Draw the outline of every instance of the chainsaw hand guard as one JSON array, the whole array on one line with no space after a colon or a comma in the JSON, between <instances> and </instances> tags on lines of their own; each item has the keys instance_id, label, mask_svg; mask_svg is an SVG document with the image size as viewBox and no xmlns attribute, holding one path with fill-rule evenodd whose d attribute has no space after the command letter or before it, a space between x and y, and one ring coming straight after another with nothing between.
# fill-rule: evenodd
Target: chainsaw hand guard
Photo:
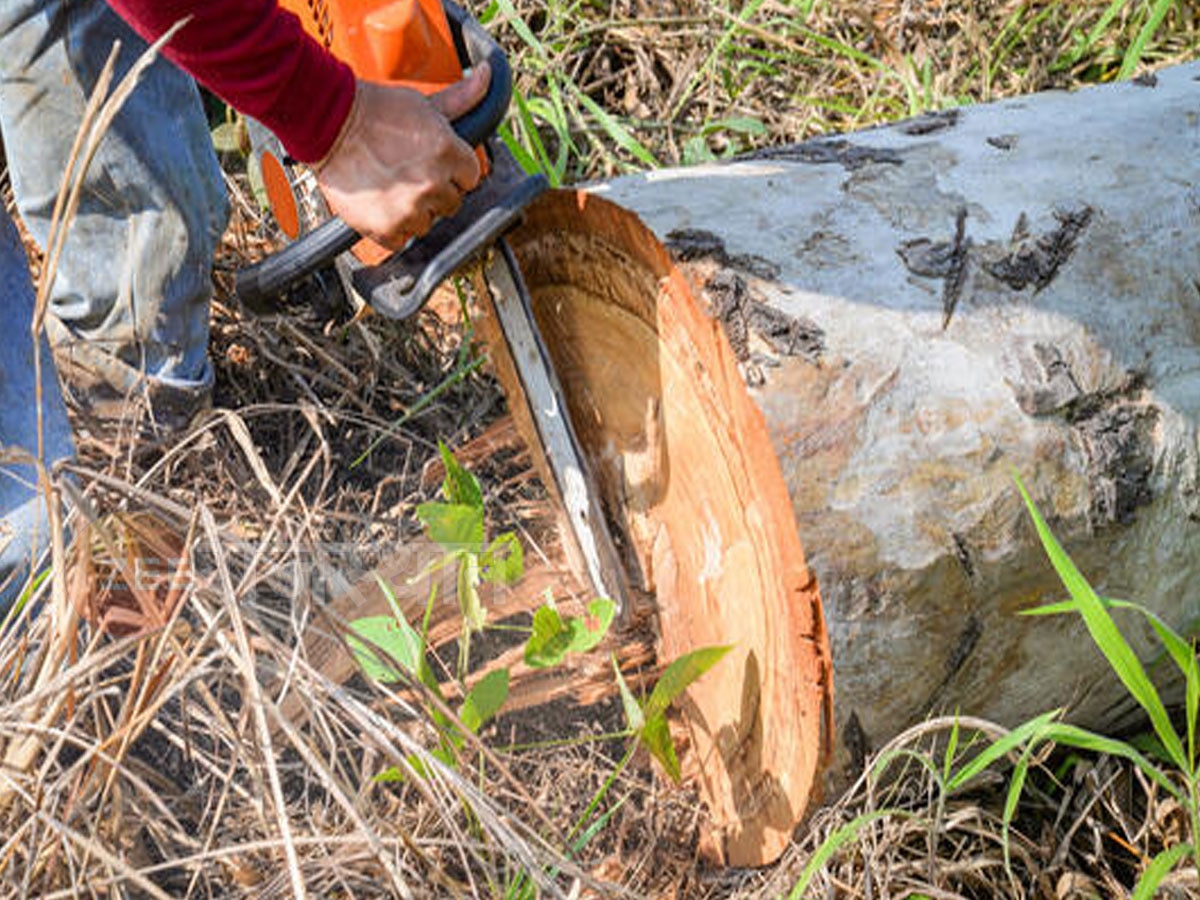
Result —
<instances>
[{"instance_id":1,"label":"chainsaw hand guard","mask_svg":"<svg viewBox=\"0 0 1200 900\"><path fill-rule=\"evenodd\" d=\"M236 276L235 291L244 304L252 308L262 308L269 299L283 292L290 286L331 264L359 241L361 236L336 216L255 264L241 269ZM479 147L493 134L507 112L512 92L512 72L504 52L485 30L463 9L449 0L445 0L444 7L463 66L474 67L486 61L491 67L489 90L477 106L451 123L456 134L473 147Z\"/></svg>"}]
</instances>

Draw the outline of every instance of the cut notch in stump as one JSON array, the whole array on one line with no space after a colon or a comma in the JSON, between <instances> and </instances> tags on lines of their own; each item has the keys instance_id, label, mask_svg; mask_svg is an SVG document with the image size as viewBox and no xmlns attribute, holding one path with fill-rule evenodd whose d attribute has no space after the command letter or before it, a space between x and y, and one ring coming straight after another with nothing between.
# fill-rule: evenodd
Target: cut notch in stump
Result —
<instances>
[{"instance_id":1,"label":"cut notch in stump","mask_svg":"<svg viewBox=\"0 0 1200 900\"><path fill-rule=\"evenodd\" d=\"M710 816L703 852L714 861L743 866L768 864L781 854L807 805L831 742L832 669L818 588L804 560L789 496L761 414L748 395L734 355L719 325L701 310L662 245L634 214L583 192L559 191L539 199L510 240L526 280L539 324L567 395L572 417L621 543L631 582L657 599L660 665L700 647L731 644L732 652L685 694L681 719L689 741L683 768L708 805ZM518 428L533 445L510 366L497 364Z\"/></svg>"}]
</instances>

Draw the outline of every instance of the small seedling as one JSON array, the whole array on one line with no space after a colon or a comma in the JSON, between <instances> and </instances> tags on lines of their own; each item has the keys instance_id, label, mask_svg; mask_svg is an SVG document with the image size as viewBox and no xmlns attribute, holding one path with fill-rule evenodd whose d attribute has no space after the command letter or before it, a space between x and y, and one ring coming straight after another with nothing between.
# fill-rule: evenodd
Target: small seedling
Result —
<instances>
[{"instance_id":1,"label":"small seedling","mask_svg":"<svg viewBox=\"0 0 1200 900\"><path fill-rule=\"evenodd\" d=\"M442 500L421 504L416 511L429 536L444 552L412 580L416 581L454 565L461 626L457 675L465 694L455 722L440 709L446 698L429 662L429 625L437 593L436 582L431 588L420 631L408 622L391 586L377 575L377 581L391 608L391 614L361 618L351 623L347 643L366 676L386 684L413 679L432 693L431 717L440 737L435 757L450 764L464 744L464 731L476 733L501 710L508 696L510 673L506 667L487 672L467 690L470 635L487 628L488 614L479 591L483 583L512 584L524 575L524 554L516 535L506 531L490 541L486 540L484 495L477 479L460 464L444 444L438 444L446 473L441 489ZM600 644L615 620L616 604L601 597L589 602L585 615L563 618L549 591L543 605L536 610L523 655L530 667L545 668L561 664L568 654L588 652ZM377 778L391 781L403 777L399 769L389 769ZM419 772L417 761L408 761Z\"/></svg>"}]
</instances>

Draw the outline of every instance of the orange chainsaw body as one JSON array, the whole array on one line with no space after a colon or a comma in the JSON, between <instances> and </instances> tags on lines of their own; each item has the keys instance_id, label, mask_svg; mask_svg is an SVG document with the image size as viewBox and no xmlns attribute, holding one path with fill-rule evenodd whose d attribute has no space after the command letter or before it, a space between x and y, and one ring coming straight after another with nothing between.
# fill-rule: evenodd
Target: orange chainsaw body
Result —
<instances>
[{"instance_id":1,"label":"orange chainsaw body","mask_svg":"<svg viewBox=\"0 0 1200 900\"><path fill-rule=\"evenodd\" d=\"M441 0L280 0L280 5L297 16L306 32L349 65L359 79L401 85L430 95L461 79L464 73ZM301 232L299 205L287 166L272 153L263 153L260 159L264 185L277 223L292 240ZM391 252L365 239L354 248L355 255L366 264L377 264Z\"/></svg>"},{"instance_id":2,"label":"orange chainsaw body","mask_svg":"<svg viewBox=\"0 0 1200 900\"><path fill-rule=\"evenodd\" d=\"M462 78L461 66L441 0L281 0L281 6L297 15L307 32L352 68L358 77L370 81L400 83L429 94Z\"/></svg>"}]
</instances>

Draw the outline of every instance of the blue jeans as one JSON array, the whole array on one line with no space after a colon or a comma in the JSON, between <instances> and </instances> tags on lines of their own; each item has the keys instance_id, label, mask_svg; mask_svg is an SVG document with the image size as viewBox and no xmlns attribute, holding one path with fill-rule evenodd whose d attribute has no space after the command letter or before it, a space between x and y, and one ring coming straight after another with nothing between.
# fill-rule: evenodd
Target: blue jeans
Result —
<instances>
[{"instance_id":1,"label":"blue jeans","mask_svg":"<svg viewBox=\"0 0 1200 900\"><path fill-rule=\"evenodd\" d=\"M104 420L138 404L166 431L182 425L208 401L213 375L207 352L212 255L228 218L228 203L197 90L190 78L161 58L152 65L109 129L90 168L52 290L46 327L62 373L83 409ZM32 237L45 249L55 201L85 105L115 42L121 43L115 76L118 81L147 46L102 0L4 0L0 5L0 126L19 214ZM36 453L31 322L33 292L25 256L8 216L0 211L0 444ZM43 549L47 528L44 508L26 466L4 462L0 455L0 614L12 603L30 573L35 532ZM51 464L72 455L71 432L49 358L45 353L45 463Z\"/></svg>"}]
</instances>

